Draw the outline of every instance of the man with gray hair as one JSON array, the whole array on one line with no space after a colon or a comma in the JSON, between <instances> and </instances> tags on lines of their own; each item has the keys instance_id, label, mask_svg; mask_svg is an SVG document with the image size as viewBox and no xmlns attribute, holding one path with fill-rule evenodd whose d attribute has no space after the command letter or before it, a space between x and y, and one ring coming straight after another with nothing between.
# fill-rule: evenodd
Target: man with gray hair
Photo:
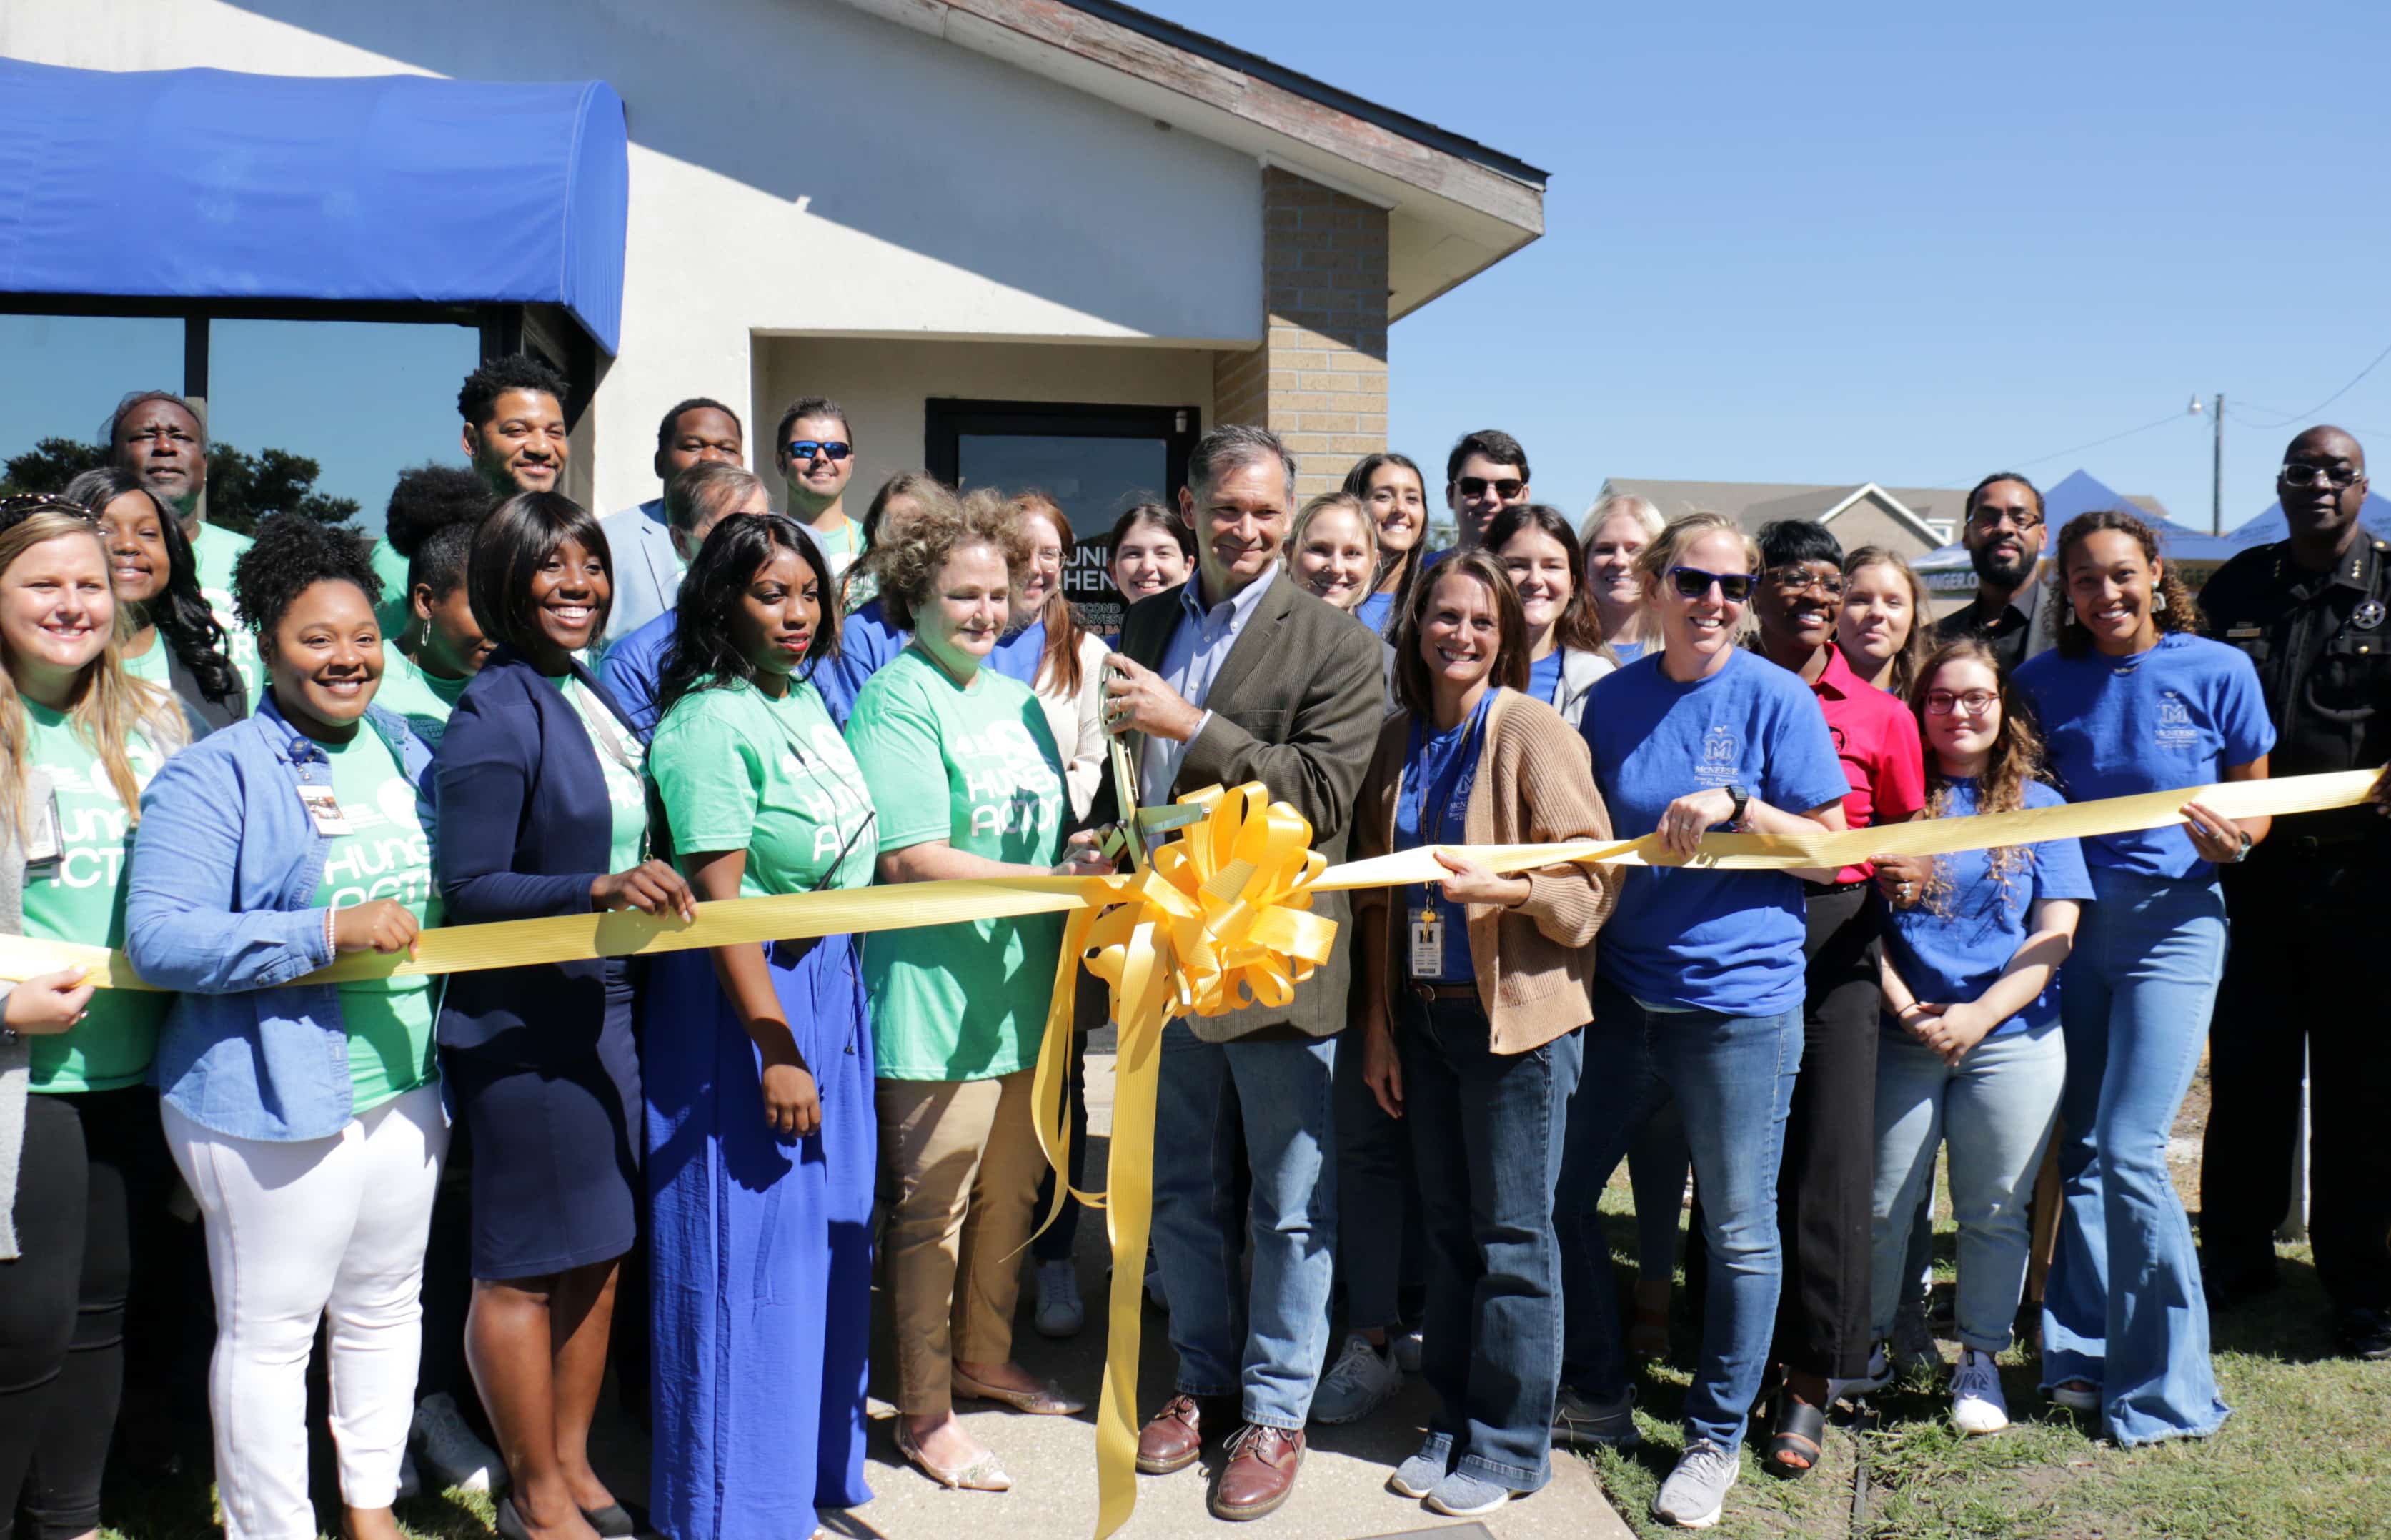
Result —
<instances>
[{"instance_id":1,"label":"man with gray hair","mask_svg":"<svg viewBox=\"0 0 2391 1540\"><path fill-rule=\"evenodd\" d=\"M769 493L759 478L734 463L704 460L678 473L667 485L663 509L673 549L684 569L717 524L731 514L769 512ZM643 741L652 733L658 717L656 696L661 674L677 624L677 608L669 607L608 646L600 672Z\"/></svg>"},{"instance_id":2,"label":"man with gray hair","mask_svg":"<svg viewBox=\"0 0 2391 1540\"><path fill-rule=\"evenodd\" d=\"M1165 1090L1157 1117L1154 1241L1180 1364L1173 1397L1144 1427L1137 1457L1141 1471L1165 1475L1196 1463L1207 1433L1230 1434L1210 1511L1223 1520L1260 1519L1289 1495L1304 1451L1303 1430L1326 1350L1335 1249L1333 1089L1336 1035L1346 1024L1347 969L1328 968L1302 985L1289 1003L1169 1023L1160 1052ZM1273 434L1256 426L1221 426L1196 443L1179 503L1198 541L1198 574L1187 584L1133 605L1107 671L1104 718L1111 733L1134 733L1142 804L1159 807L1191 790L1258 781L1311 822L1314 845L1332 863L1345 855L1355 798L1384 712L1379 639L1354 619L1298 588L1280 560L1294 505L1295 459ZM1250 1220L1234 1202L1240 1150L1250 1171ZM1348 913L1343 895L1324 894L1314 911L1342 925ZM1090 812L1092 824L1121 816L1108 784ZM1083 1009L1101 1010L1100 990L1082 994ZM1251 1283L1239 1269L1251 1234Z\"/></svg>"}]
</instances>

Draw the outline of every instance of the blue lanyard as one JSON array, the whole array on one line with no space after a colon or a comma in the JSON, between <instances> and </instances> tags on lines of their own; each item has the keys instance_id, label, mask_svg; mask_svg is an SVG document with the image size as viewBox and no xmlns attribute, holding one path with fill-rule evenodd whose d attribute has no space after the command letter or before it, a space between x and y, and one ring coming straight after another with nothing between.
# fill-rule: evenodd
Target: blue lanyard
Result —
<instances>
[{"instance_id":1,"label":"blue lanyard","mask_svg":"<svg viewBox=\"0 0 2391 1540\"><path fill-rule=\"evenodd\" d=\"M1412 822L1423 845L1438 845L1449 822L1457 817L1466 822L1467 805L1474 782L1482 742L1482 729L1493 702L1501 689L1488 689L1447 751L1429 759L1423 724L1415 718L1411 730L1401 798L1418 810Z\"/></svg>"}]
</instances>

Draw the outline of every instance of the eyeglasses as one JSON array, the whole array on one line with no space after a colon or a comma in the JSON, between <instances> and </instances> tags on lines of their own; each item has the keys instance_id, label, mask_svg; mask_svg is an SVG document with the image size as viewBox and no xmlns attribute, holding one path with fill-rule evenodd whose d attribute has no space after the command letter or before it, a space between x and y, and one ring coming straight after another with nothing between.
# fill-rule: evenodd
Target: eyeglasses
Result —
<instances>
[{"instance_id":1,"label":"eyeglasses","mask_svg":"<svg viewBox=\"0 0 2391 1540\"><path fill-rule=\"evenodd\" d=\"M1478 476L1463 476L1456 479L1455 485L1462 496L1471 498L1483 498L1491 488L1505 499L1516 498L1527 484L1519 478L1503 478L1493 480Z\"/></svg>"},{"instance_id":2,"label":"eyeglasses","mask_svg":"<svg viewBox=\"0 0 2391 1540\"><path fill-rule=\"evenodd\" d=\"M2320 484L2334 489L2346 489L2362 477L2363 472L2344 463L2329 466L2307 462L2287 462L2280 469L2279 477L2282 484L2294 487L2310 487Z\"/></svg>"},{"instance_id":3,"label":"eyeglasses","mask_svg":"<svg viewBox=\"0 0 2391 1540\"><path fill-rule=\"evenodd\" d=\"M1990 506L1980 506L1970 515L1969 522L1971 527L1988 531L1998 527L2004 520L2010 521L2021 533L2030 532L2044 524L2041 514Z\"/></svg>"},{"instance_id":4,"label":"eyeglasses","mask_svg":"<svg viewBox=\"0 0 2391 1540\"><path fill-rule=\"evenodd\" d=\"M1812 588L1819 589L1828 599L1841 599L1845 588L1845 580L1841 575L1820 574L1805 566L1790 564L1769 570L1766 576L1778 588L1790 593L1802 593Z\"/></svg>"},{"instance_id":5,"label":"eyeglasses","mask_svg":"<svg viewBox=\"0 0 2391 1540\"><path fill-rule=\"evenodd\" d=\"M1679 596L1690 599L1701 599L1716 585L1723 600L1733 604L1747 601L1757 577L1750 573L1720 574L1687 566L1673 566L1667 571Z\"/></svg>"},{"instance_id":6,"label":"eyeglasses","mask_svg":"<svg viewBox=\"0 0 2391 1540\"><path fill-rule=\"evenodd\" d=\"M851 453L851 446L847 442L799 440L787 443L786 453L791 459L811 462L817 459L826 459L834 463L844 461Z\"/></svg>"},{"instance_id":7,"label":"eyeglasses","mask_svg":"<svg viewBox=\"0 0 2391 1540\"><path fill-rule=\"evenodd\" d=\"M1958 710L1971 717L1982 716L1998 703L1997 693L1989 691L1974 690L1956 693L1948 691L1938 690L1929 692L1924 700L1926 713L1935 716L1948 716Z\"/></svg>"}]
</instances>

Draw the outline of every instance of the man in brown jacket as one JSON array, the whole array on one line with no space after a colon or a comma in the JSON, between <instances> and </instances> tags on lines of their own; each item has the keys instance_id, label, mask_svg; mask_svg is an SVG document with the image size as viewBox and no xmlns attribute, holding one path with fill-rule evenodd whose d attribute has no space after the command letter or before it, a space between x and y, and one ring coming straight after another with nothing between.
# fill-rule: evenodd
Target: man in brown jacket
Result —
<instances>
[{"instance_id":1,"label":"man in brown jacket","mask_svg":"<svg viewBox=\"0 0 2391 1540\"><path fill-rule=\"evenodd\" d=\"M1154 1246L1169 1300L1179 1392L1144 1427L1138 1467L1159 1475L1196 1463L1205 1431L1233 1431L1210 1510L1224 1520L1260 1518L1285 1502L1301 1460L1309 1406L1328 1343L1335 1242L1333 1084L1337 1033L1347 1024L1346 968L1329 967L1301 986L1289 1004L1170 1023L1164 1035L1156 1133ZM1333 862L1344 857L1357 792L1384 712L1380 641L1356 620L1296 588L1279 560L1294 501L1295 461L1272 433L1232 425L1208 433L1194 448L1181 506L1198 540L1198 573L1185 587L1144 600L1130 610L1106 683L1106 727L1132 733L1143 805L1162 806L1184 791L1259 781L1312 822L1314 847ZM1234 1202L1238 1149L1250 1171L1250 1223ZM1314 911L1342 925L1349 918L1343 895L1324 895ZM1098 824L1118 817L1108 783L1089 814ZM1240 1270L1249 1228L1253 1254L1250 1287Z\"/></svg>"}]
</instances>

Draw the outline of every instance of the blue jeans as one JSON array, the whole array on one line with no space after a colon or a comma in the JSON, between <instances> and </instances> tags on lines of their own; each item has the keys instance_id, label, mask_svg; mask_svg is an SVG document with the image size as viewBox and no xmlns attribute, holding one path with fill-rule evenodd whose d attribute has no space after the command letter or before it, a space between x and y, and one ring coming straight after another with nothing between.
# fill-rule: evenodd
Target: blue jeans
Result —
<instances>
[{"instance_id":1,"label":"blue jeans","mask_svg":"<svg viewBox=\"0 0 2391 1540\"><path fill-rule=\"evenodd\" d=\"M1685 1410L1687 1438L1736 1448L1767 1364L1783 1269L1775 1204L1785 1125L1804 1038L1800 1009L1771 1017L1737 1017L1704 1012L1649 1012L1597 974L1593 991L1594 1024L1584 1029L1584 1071L1571 1104L1556 1213L1562 1242L1565 1314L1563 1381L1587 1396L1609 1403L1623 1393L1628 1383L1610 1264L1596 1207L1605 1185L1652 1109L1672 1094L1682 1113L1710 1253L1701 1344Z\"/></svg>"},{"instance_id":2,"label":"blue jeans","mask_svg":"<svg viewBox=\"0 0 2391 1540\"><path fill-rule=\"evenodd\" d=\"M2061 1010L2068 1062L2059 1139L2063 1209L2058 1248L2046 1289L2043 1387L2076 1379L2100 1387L2108 1431L2122 1445L2212 1433L2229 1413L2217 1395L2210 1357L2209 1323L2191 1230L2170 1177L2166 1153L2173 1122L2191 1084L2207 1032L2227 940L2223 899L2215 883L2157 878L2096 866L2090 869L2098 900L2086 908L2061 982Z\"/></svg>"},{"instance_id":3,"label":"blue jeans","mask_svg":"<svg viewBox=\"0 0 2391 1540\"><path fill-rule=\"evenodd\" d=\"M1951 1068L1940 1054L1904 1033L1880 1033L1875 1098L1876 1168L1872 1209L1872 1337L1880 1341L1892 1334L1897 1304L1915 1288L1919 1271L1912 1264L1913 1222L1920 1197L1931 1192L1936 1146L1948 1143L1952 1200L1958 1227L1957 1335L1965 1347L1990 1354L2007 1350L2026 1273L2031 1238L2027 1208L2055 1118L2067 1063L2062 1031L2056 1022L1986 1039Z\"/></svg>"},{"instance_id":4,"label":"blue jeans","mask_svg":"<svg viewBox=\"0 0 2391 1540\"><path fill-rule=\"evenodd\" d=\"M1246 1422L1290 1430L1303 1429L1327 1346L1336 1238L1334 1096L1335 1039L1202 1042L1183 1019L1165 1027L1160 1059L1161 1090L1156 1120L1153 1243L1170 1304L1170 1335L1180 1358L1175 1389L1198 1398L1240 1394ZM1247 1214L1236 1206L1236 1151L1241 1143L1251 1171ZM1251 1283L1243 1276L1241 1229L1250 1229Z\"/></svg>"},{"instance_id":5,"label":"blue jeans","mask_svg":"<svg viewBox=\"0 0 2391 1540\"><path fill-rule=\"evenodd\" d=\"M1422 1001L1407 991L1397 1011L1404 1106L1423 1211L1428 1289L1423 1329L1422 1372L1439 1397L1428 1437L1460 1452L1454 1467L1519 1493L1544 1485L1562 1342L1559 1248L1553 1217L1570 1096L1578 1082L1583 1045L1577 1031L1517 1055L1492 1053L1488 1017L1473 999Z\"/></svg>"}]
</instances>

